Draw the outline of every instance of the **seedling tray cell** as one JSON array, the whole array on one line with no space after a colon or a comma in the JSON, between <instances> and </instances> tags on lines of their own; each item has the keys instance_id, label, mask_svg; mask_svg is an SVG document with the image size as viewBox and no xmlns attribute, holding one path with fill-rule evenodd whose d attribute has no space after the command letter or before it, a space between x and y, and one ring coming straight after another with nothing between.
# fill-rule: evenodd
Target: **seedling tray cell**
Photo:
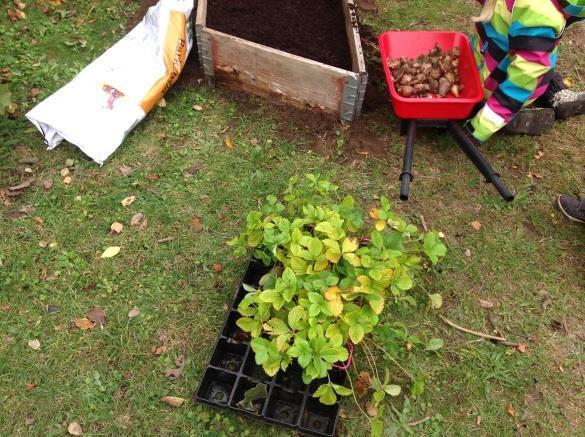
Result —
<instances>
[{"instance_id":1,"label":"seedling tray cell","mask_svg":"<svg viewBox=\"0 0 585 437\"><path fill-rule=\"evenodd\" d=\"M304 384L301 376L302 370L296 363L290 366L287 372L280 372L274 377L268 376L260 366L256 364L253 352L249 343L252 338L235 324L241 316L236 309L238 304L246 293L242 285L243 283L257 287L262 276L269 272L270 268L256 261L252 261L238 286L233 304L216 343L207 368L194 397L196 401L218 408L231 410L237 413L268 423L293 429L303 435L318 436L334 436L338 418L339 405L325 406L312 396L319 385L328 379L316 381L309 385ZM266 384L266 399L257 399L245 408L242 402L247 391L259 384ZM329 377L335 384L344 384L346 376L345 372L332 370Z\"/></svg>"}]
</instances>

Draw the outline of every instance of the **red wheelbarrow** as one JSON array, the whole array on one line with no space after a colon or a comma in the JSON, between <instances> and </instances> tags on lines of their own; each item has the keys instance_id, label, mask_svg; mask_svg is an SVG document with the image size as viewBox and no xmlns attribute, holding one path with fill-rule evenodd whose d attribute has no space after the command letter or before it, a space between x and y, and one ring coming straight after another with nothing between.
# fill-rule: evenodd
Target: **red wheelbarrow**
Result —
<instances>
[{"instance_id":1,"label":"red wheelbarrow","mask_svg":"<svg viewBox=\"0 0 585 437\"><path fill-rule=\"evenodd\" d=\"M460 126L460 122L469 118L475 106L483 100L484 96L483 88L467 36L461 33L436 31L390 31L382 33L379 37L380 54L388 85L390 97L395 114L401 119L401 130L406 136L403 170L400 176L401 185L400 196L401 200L408 200L410 184L414 177L412 169L417 127L431 127L448 129L463 151L483 175L497 190L505 201L512 201L514 196L505 185L500 178ZM438 43L443 50L450 50L456 47L460 48L459 74L464 88L459 98L449 94L443 98L406 98L399 95L394 87L394 80L389 67L389 59L415 58L430 51Z\"/></svg>"}]
</instances>

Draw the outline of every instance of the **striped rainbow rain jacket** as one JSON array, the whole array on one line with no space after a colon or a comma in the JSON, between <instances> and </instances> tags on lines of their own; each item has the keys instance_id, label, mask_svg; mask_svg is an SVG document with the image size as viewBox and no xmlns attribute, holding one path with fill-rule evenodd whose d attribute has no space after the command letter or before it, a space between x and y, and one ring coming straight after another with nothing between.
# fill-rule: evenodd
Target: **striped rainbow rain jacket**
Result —
<instances>
[{"instance_id":1,"label":"striped rainbow rain jacket","mask_svg":"<svg viewBox=\"0 0 585 437\"><path fill-rule=\"evenodd\" d=\"M523 108L545 93L556 65L560 39L566 27L585 18L585 0L497 0L496 12L490 22L476 24L477 33L472 40L475 57L484 86L486 102L482 108L467 125L472 135L481 142L485 141L502 128ZM486 0L477 0L482 4Z\"/></svg>"}]
</instances>

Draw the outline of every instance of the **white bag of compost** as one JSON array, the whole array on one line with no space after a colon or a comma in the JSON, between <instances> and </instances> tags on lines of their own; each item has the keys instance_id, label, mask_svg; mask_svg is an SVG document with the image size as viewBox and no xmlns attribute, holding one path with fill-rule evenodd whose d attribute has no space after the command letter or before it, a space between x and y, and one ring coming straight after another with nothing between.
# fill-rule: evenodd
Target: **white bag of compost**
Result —
<instances>
[{"instance_id":1,"label":"white bag of compost","mask_svg":"<svg viewBox=\"0 0 585 437\"><path fill-rule=\"evenodd\" d=\"M146 115L177 79L183 68L192 46L192 38L189 18L193 7L193 0L160 0L158 4L150 8L142 21L122 39L84 69L69 83L32 109L26 116L41 132L49 149L53 149L65 139L78 147L97 163L102 164L120 145L126 136Z\"/></svg>"}]
</instances>

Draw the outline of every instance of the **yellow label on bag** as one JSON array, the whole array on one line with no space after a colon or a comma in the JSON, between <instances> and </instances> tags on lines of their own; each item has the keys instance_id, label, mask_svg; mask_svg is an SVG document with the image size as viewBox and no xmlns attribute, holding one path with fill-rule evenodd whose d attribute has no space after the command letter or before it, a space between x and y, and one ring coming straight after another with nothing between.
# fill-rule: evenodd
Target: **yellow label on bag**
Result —
<instances>
[{"instance_id":1,"label":"yellow label on bag","mask_svg":"<svg viewBox=\"0 0 585 437\"><path fill-rule=\"evenodd\" d=\"M163 51L163 59L166 69L165 73L153 86L147 93L141 102L140 105L145 113L149 112L165 94L171 86L175 83L185 64L187 51L186 36L186 17L184 13L175 11L171 11Z\"/></svg>"}]
</instances>

